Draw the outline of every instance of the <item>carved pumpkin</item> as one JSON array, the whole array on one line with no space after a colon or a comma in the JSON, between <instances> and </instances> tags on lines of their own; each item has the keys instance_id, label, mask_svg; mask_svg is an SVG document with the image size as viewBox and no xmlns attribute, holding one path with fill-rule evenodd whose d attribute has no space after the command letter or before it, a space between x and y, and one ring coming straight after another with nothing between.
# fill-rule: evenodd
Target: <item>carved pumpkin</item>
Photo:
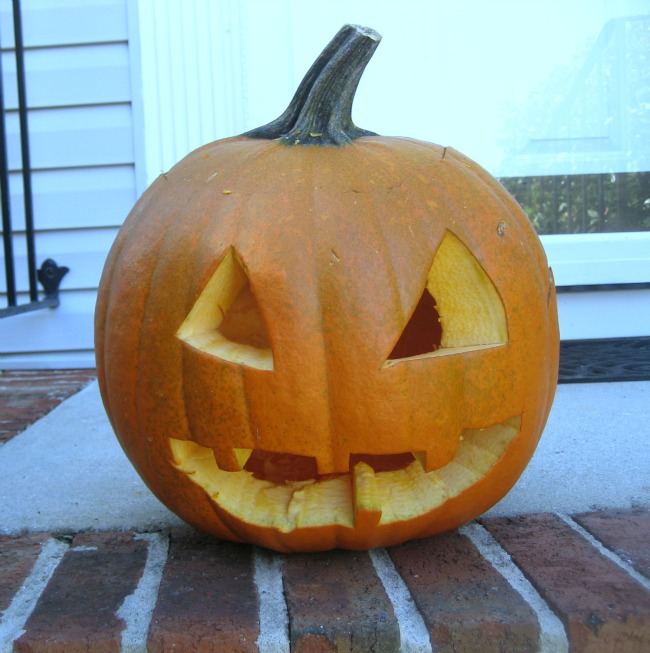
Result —
<instances>
[{"instance_id":1,"label":"carved pumpkin","mask_svg":"<svg viewBox=\"0 0 650 653\"><path fill-rule=\"evenodd\" d=\"M346 25L310 69L286 113L268 126L199 148L157 179L135 205L110 252L101 282L96 315L97 367L105 407L123 448L149 487L168 507L191 524L218 537L251 542L279 550L316 550L334 547L361 548L388 545L453 528L484 512L508 492L529 461L547 418L555 388L558 362L558 333L554 286L542 247L527 218L501 185L471 160L450 149L412 139L379 137L354 126L349 113L359 78L380 38L374 31Z\"/></svg>"}]
</instances>

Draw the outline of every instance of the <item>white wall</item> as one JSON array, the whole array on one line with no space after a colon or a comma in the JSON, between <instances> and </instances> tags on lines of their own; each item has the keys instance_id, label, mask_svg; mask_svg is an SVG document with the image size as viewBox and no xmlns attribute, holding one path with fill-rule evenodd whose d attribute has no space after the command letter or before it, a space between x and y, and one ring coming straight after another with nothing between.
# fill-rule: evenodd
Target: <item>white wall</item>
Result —
<instances>
[{"instance_id":1,"label":"white wall","mask_svg":"<svg viewBox=\"0 0 650 653\"><path fill-rule=\"evenodd\" d=\"M353 115L358 125L388 135L403 135L454 146L496 174L516 174L517 159L512 157L512 125L524 109L536 85L579 67L607 19L649 12L647 0L542 0L523 3L518 0L401 0L160 0L23 0L29 88L39 262L49 256L72 269L62 284L61 307L0 321L0 367L92 365L92 310L101 267L117 229L136 198L153 179L198 145L264 124L282 113L306 69L343 23L361 23L377 29L384 37L360 84ZM614 235L551 236L543 238L558 284L650 282L650 233ZM650 290L562 295L559 306L563 339L650 334ZM3 48L10 46L8 0L0 0ZM13 173L12 203L20 207L19 178ZM11 78L10 54L3 50L4 76ZM15 114L8 119L15 152Z\"/></svg>"}]
</instances>

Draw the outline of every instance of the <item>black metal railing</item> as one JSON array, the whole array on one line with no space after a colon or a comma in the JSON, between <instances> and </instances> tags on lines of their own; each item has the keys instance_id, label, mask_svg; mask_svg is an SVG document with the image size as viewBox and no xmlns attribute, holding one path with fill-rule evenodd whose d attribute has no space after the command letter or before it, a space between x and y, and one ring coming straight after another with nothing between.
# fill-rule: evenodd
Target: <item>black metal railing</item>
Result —
<instances>
[{"instance_id":1,"label":"black metal railing","mask_svg":"<svg viewBox=\"0 0 650 653\"><path fill-rule=\"evenodd\" d=\"M8 154L4 84L2 72L2 63L0 55L0 195L2 214L2 228L5 278L6 282L6 307L0 307L0 318L44 308L53 308L59 305L59 285L62 278L69 270L65 267L60 267L51 259L46 260L37 271L36 257L33 202L32 198L31 171L23 41L20 0L13 0L12 5L14 40L14 50L16 65L16 83L20 139L21 169L24 203L24 232L26 244L27 273L29 286L29 301L19 304L16 282L16 259L14 249L14 230L12 224L10 193L10 175ZM39 298L37 280L43 286L44 296Z\"/></svg>"}]
</instances>

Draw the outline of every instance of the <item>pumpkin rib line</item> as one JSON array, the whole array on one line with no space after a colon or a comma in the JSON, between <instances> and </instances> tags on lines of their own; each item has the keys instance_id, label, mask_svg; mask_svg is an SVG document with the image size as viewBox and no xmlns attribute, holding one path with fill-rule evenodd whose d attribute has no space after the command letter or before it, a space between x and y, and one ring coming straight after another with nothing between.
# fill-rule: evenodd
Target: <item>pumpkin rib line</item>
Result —
<instances>
[{"instance_id":1,"label":"pumpkin rib line","mask_svg":"<svg viewBox=\"0 0 650 653\"><path fill-rule=\"evenodd\" d=\"M159 255L161 251L164 251L165 247L173 237L173 229L169 228L170 223L173 223L175 214L171 211L167 217L164 228L160 228L160 233L163 234L158 243L158 247L150 255L155 256L155 263L151 269L151 273L148 280L147 287L151 287L156 276L160 274L160 268L163 257ZM147 298L141 320L139 331L139 336L137 354L135 358L135 368L134 372L136 389L140 384L140 374L142 345L146 329L144 327L147 321L147 316L150 310L149 293L147 293ZM142 411L138 410L138 398L142 394L136 390L135 409L139 432L143 432ZM149 448L146 448L146 459L149 466L152 461ZM183 386L184 375L181 375L179 382L181 385L181 393L184 398ZM184 402L183 403L184 421L189 425Z\"/></svg>"},{"instance_id":2,"label":"pumpkin rib line","mask_svg":"<svg viewBox=\"0 0 650 653\"><path fill-rule=\"evenodd\" d=\"M334 415L332 408L332 389L333 381L328 357L325 356L324 372L326 376L324 386L326 395L324 399L327 409L327 439L330 449L330 457L333 461L333 437L336 430ZM319 257L314 254L314 250L312 250L313 271L317 301L320 308L320 330L323 354L327 352L326 338L324 305L322 295L322 288ZM313 249L315 241L320 243L320 239L316 240L316 236L321 235L318 226L319 212L316 208L316 188L313 182L314 178L314 167L310 157L310 168L308 177L311 181L311 206L315 209L310 212L311 220L311 237L310 241Z\"/></svg>"},{"instance_id":3,"label":"pumpkin rib line","mask_svg":"<svg viewBox=\"0 0 650 653\"><path fill-rule=\"evenodd\" d=\"M169 238L168 227L168 223L165 223L165 228L160 228L156 231L157 237L152 248L146 251L147 256L155 256L155 263L153 267L149 269L150 273L145 283L141 285L147 289L143 292L142 307L138 327L138 338L135 356L133 358L133 389L134 395L130 403L135 420L138 426L138 431L142 430L142 420L138 406L138 397L140 397L140 392L138 391L139 381L140 360L142 349L144 326L149 305L151 281L154 277L156 269L160 262L159 253ZM135 232L142 230L146 230L147 224L140 222L133 227ZM128 258L129 252L125 247L120 253L120 259L123 255ZM131 235L131 243L135 243L137 251L139 242ZM148 454L146 458L148 465L151 461ZM141 277L140 282L144 281Z\"/></svg>"},{"instance_id":4,"label":"pumpkin rib line","mask_svg":"<svg viewBox=\"0 0 650 653\"><path fill-rule=\"evenodd\" d=\"M414 203L416 223L422 239L426 240L430 245L429 249L434 251L433 255L427 256L423 277L417 287L412 310L408 311L404 309L396 275L392 274L393 285L402 311L400 322L401 326L397 334L397 338L386 355L385 361L389 359L390 355L401 336L418 304L420 298L427 288L427 278L435 257L436 246L433 241L431 228L427 221L430 211L417 193L412 193L409 199ZM410 146L415 145L419 152L424 152L429 156L432 151L423 143L409 139L402 139ZM417 180L422 171L427 167L423 165L419 165L405 179ZM409 410L407 414L408 422L408 432L412 432L415 428L413 413ZM403 378L407 377L409 370L405 365L402 371ZM380 227L384 241L390 245L385 235L385 231ZM402 162L407 157L401 157Z\"/></svg>"},{"instance_id":5,"label":"pumpkin rib line","mask_svg":"<svg viewBox=\"0 0 650 653\"><path fill-rule=\"evenodd\" d=\"M100 287L107 288L106 293L103 299L97 302L98 307L101 307L102 312L101 316L96 316L95 321L97 324L101 324L101 336L102 340L101 355L101 362L96 355L96 363L99 362L98 366L98 383L104 400L106 404L107 414L112 416L111 403L110 398L111 394L108 390L107 375L107 362L111 359L108 351L109 345L108 338L106 337L107 323L107 319L112 298L114 294L114 286L112 280L128 241L125 233L121 238L120 242L113 245L120 247L115 252L115 256L111 251L111 267L104 272L106 281L103 285L100 281ZM97 347L95 351L100 351Z\"/></svg>"},{"instance_id":6,"label":"pumpkin rib line","mask_svg":"<svg viewBox=\"0 0 650 653\"><path fill-rule=\"evenodd\" d=\"M248 158L244 167L245 174L240 176L243 188L254 188L256 191L246 193L245 198L241 203L241 219L236 231L238 235L256 232L255 223L258 213L247 209L249 201L254 197L264 197L273 193L277 177L277 171L282 169L283 161L295 149L289 145L282 145L274 140L265 140L248 137L242 137L247 141L257 141L263 146L254 155ZM249 389L251 385L249 373L261 373L257 369L252 371L242 367L240 373L243 405L246 412L246 426L252 450L256 448L252 445L256 441L254 424L258 424L262 421L256 413L254 403L249 396ZM270 313L271 321L267 320L265 312L267 304L258 302L265 328L271 342L271 349L273 360L273 369L263 371L274 374L278 373L278 362L282 366L282 349L275 346L275 340L272 336L274 330L272 322L274 313ZM255 290L256 280L246 271L252 293L258 301L260 296ZM237 248L233 241L232 245L238 255L244 257L243 248Z\"/></svg>"},{"instance_id":7,"label":"pumpkin rib line","mask_svg":"<svg viewBox=\"0 0 650 653\"><path fill-rule=\"evenodd\" d=\"M226 225L223 235L223 247L220 258L216 259L208 276L210 279L230 249L239 257L240 251L235 241L238 233L246 230L245 219L248 213L246 209L250 193L235 192L230 194L229 201L237 202L230 210L218 216L221 223ZM244 172L257 169L259 161L272 155L274 149L269 141L263 141L255 152L243 157L238 166L229 172L232 178L240 180L244 189L247 185ZM245 425L248 430L249 441L253 441L253 432L251 426L251 419L252 413L246 389L246 382L241 365L237 364L239 372L239 386L241 390L240 396L246 417ZM181 381L183 401L183 406L188 433L195 439L194 429L186 408L188 401L186 385L184 381L189 362L186 347L183 344L182 361L183 372ZM196 233L205 233L206 229L215 219L215 214L207 211L203 219L195 229ZM232 145L236 146L243 143L249 148L251 143L250 139L233 140ZM201 271L201 261L196 260L193 269L193 275ZM185 302L186 306L192 306L196 300L188 296Z\"/></svg>"},{"instance_id":8,"label":"pumpkin rib line","mask_svg":"<svg viewBox=\"0 0 650 653\"><path fill-rule=\"evenodd\" d=\"M261 141L265 146L248 159L244 169L251 172L253 179L251 185L246 178L242 186L261 188L263 187L258 176L258 172L260 166L265 170L269 168L275 170L275 166L268 164L267 160L284 154L284 148L280 149L274 141ZM251 443L255 441L253 422L255 418L255 413L249 397L249 384L247 380L248 375L246 369L240 368L241 391L243 407L246 413L245 425L248 431L248 436ZM250 233L256 231L248 226L252 218L246 208L251 195L247 194L245 200L240 203L241 215L242 218L238 233ZM265 328L269 338L272 330L265 317L263 304L258 302ZM277 369L277 353L274 349L273 342L271 342L271 353L273 360L273 374ZM256 298L258 297L254 290L255 283L246 272L251 287L251 291ZM235 252L242 256L233 241L232 246ZM268 187L267 180L264 186Z\"/></svg>"},{"instance_id":9,"label":"pumpkin rib line","mask_svg":"<svg viewBox=\"0 0 650 653\"><path fill-rule=\"evenodd\" d=\"M409 320L410 311L406 311L404 307L397 277L394 267L391 263L392 255L392 244L385 230L380 217L381 211L377 209L379 203L376 198L375 193L369 193L368 195L373 208L371 212L375 226L375 230L380 236L382 243L381 251L384 259L384 265L387 270L391 289L394 294L397 298L401 310L400 321L403 326ZM372 161L371 169L376 170L381 168L375 164L375 159L380 158L381 163L381 157L372 156L369 157ZM403 185L411 175L400 180L396 186ZM415 300L414 307L417 303L417 299ZM398 335L398 339L401 334L401 330Z\"/></svg>"},{"instance_id":10,"label":"pumpkin rib line","mask_svg":"<svg viewBox=\"0 0 650 653\"><path fill-rule=\"evenodd\" d=\"M374 192L359 193L359 202L362 198L371 206L373 210L362 212L367 216L372 216L373 230L381 244L379 249L382 253L383 266L387 273L391 289L398 299L398 304L402 305L397 279L393 266L389 264L391 256L387 250L391 244L381 224L380 212L377 208L379 203ZM353 145L355 153L365 160L363 166L345 161L347 168L342 166L341 174L343 179L351 179L358 168L370 168L376 171L384 169L385 163L383 152L369 151L362 144L361 138L358 143ZM326 367L328 376L327 380L329 413L330 424L334 425L333 432L336 433L336 401L332 402L332 396L336 397L336 393L332 393L331 389L335 384L332 380L331 366L327 363ZM386 178L394 186L401 184L402 180L397 184L393 183L389 176L382 174L382 178ZM321 315L322 323L321 332L325 334L324 323L324 314L322 311ZM405 323L405 316L401 315L400 323ZM352 451L347 451L348 458ZM320 281L320 275L316 278ZM320 300L320 290L318 294Z\"/></svg>"},{"instance_id":11,"label":"pumpkin rib line","mask_svg":"<svg viewBox=\"0 0 650 653\"><path fill-rule=\"evenodd\" d=\"M376 232L380 235L382 243L381 251L383 255L384 265L387 269L392 293L396 298L401 310L399 322L401 326L398 331L397 338L387 353L386 357L381 353L383 359L381 365L388 359L408 322L411 313L405 310L395 269L390 260L392 252L391 244L385 230L380 216L382 208L375 193L367 193L369 200L373 209L370 213L372 214ZM382 169L380 165L375 164L377 159L382 163L384 157L374 153L370 154L364 151L365 157L371 161L369 165L370 169L375 170ZM408 432L413 431L413 414L408 410ZM408 375L408 370L405 366L401 373L404 380ZM416 306L422 291L418 291L413 308ZM405 182L401 179L400 184Z\"/></svg>"},{"instance_id":12,"label":"pumpkin rib line","mask_svg":"<svg viewBox=\"0 0 650 653\"><path fill-rule=\"evenodd\" d=\"M366 211L366 215L372 216L374 230L379 236L382 246L380 248L385 269L386 269L391 291L397 297L399 306L402 310L399 321L403 325L407 317L403 305L396 274L392 265L387 265L390 253L386 250L391 246L383 227L382 222L379 216L380 212L377 210L378 202L375 197L375 192L363 193L372 207L372 211ZM365 159L364 166L376 172L382 169L382 165L384 161L383 155L377 152L360 149L363 157ZM400 180L397 186L404 182Z\"/></svg>"},{"instance_id":13,"label":"pumpkin rib line","mask_svg":"<svg viewBox=\"0 0 650 653\"><path fill-rule=\"evenodd\" d=\"M400 327L396 342L400 337L418 302L422 293L426 288L426 278L434 257L429 257L426 270L423 276L423 282L415 295L412 310L406 311L403 303L396 272L393 265L389 265L391 285L397 297L402 313L400 317ZM418 201L417 197L409 197L409 204L422 210L413 213L419 218L416 223L422 238L426 238L430 232L422 217L426 215L427 211L422 203ZM372 214L377 225L377 230L381 235L385 247L382 250L386 256L393 253L388 251L393 243L388 237L378 216L380 211L374 210ZM367 160L372 163L368 165L375 171L381 168L384 161L384 154L369 150L364 150L363 154ZM427 169L427 165L419 165L410 170L409 174L402 178L396 183L392 183L390 187L398 187L419 176ZM406 138L398 138L394 140L402 140L411 145L416 145L422 151L431 154L431 148L415 140ZM368 193L374 207L381 206L372 193ZM382 363L389 358L390 352L396 343L392 343L391 349ZM395 168L401 168L401 165L395 165ZM392 156L395 157L395 152L391 151Z\"/></svg>"},{"instance_id":14,"label":"pumpkin rib line","mask_svg":"<svg viewBox=\"0 0 650 653\"><path fill-rule=\"evenodd\" d=\"M393 297L400 309L399 323L395 341L391 343L389 351L381 352L380 371L408 324L426 288L426 281L432 258L427 256L422 273L422 277L405 296L400 286L398 273L393 261L397 258L402 246L399 242L391 239L386 228L386 218L390 219L391 213L386 211L378 193L367 193L368 200L372 208L367 214L372 215L374 228L381 241L380 250L383 256L383 266L386 271ZM400 156L390 169L386 171L386 159L383 151L374 149L370 150L364 148L363 154L368 168L381 172L381 178L386 180L390 185L382 184L382 188L393 188L410 183L420 175L420 171L427 165L412 165L408 157ZM425 205L417 195L408 197L408 214L415 217L413 224L416 230L416 234L411 233L415 241L421 239L430 242L430 232L426 219L428 212ZM411 411L407 411L404 432L411 432L415 430L414 416ZM431 156L431 149L409 139L403 140L410 145L416 144L418 149ZM393 174L407 168L408 174L399 177L399 182L392 182ZM408 379L409 371L407 367L402 367L402 379ZM413 307L405 306L404 299L413 300ZM391 155L396 158L398 153L391 148Z\"/></svg>"},{"instance_id":15,"label":"pumpkin rib line","mask_svg":"<svg viewBox=\"0 0 650 653\"><path fill-rule=\"evenodd\" d=\"M223 236L224 245L221 257L216 260L208 278L212 276L229 251L238 252L234 242L242 216L246 216L246 199L250 196L240 193L236 193L239 199L232 208L218 217L221 223L227 223ZM196 442L192 421L187 410L188 397L185 379L187 370L190 365L187 343L181 343L181 361L182 371L179 390L182 400L183 419L192 442ZM208 508L212 509L219 523L219 528L227 533L227 537L233 541L246 541L246 536L232 527L214 507L214 502L208 497ZM249 429L250 437L253 438L250 429L250 409L244 381L241 372L242 366L238 366L240 373L242 402L246 411L246 418L245 423ZM215 220L215 213L206 211L201 221L195 228L195 233L205 233L205 228ZM262 155L259 151L243 159L239 166L231 173L233 177L238 177L242 169L246 170L252 160ZM188 313L187 306L192 306L196 300L189 296L189 287L185 293L185 303L184 316ZM192 269L194 274L201 271L201 260L195 259ZM188 196L187 200L191 202L192 198ZM262 152L268 151L264 148Z\"/></svg>"},{"instance_id":16,"label":"pumpkin rib line","mask_svg":"<svg viewBox=\"0 0 650 653\"><path fill-rule=\"evenodd\" d=\"M126 257L134 242L137 244L137 240L134 240L133 233L137 233L141 227L141 223L134 220L128 220L130 213L119 233L120 242L115 242L113 247L119 246L119 249L113 258L111 250L110 255L112 262L112 266L104 284L100 279L100 286L108 286L108 291L104 303L105 309L103 317L103 372L104 382L100 381L100 389L103 384L106 390L105 395L105 400L110 412L107 411L109 415L112 415L110 397L111 393L108 388L107 362L111 360L109 349L110 345L109 338L106 337L106 333L108 317L110 313L112 304L115 300L114 285L114 278L116 271L118 271L123 263L123 258ZM148 294L143 301L146 306ZM135 413L135 400L133 408ZM113 419L111 416L111 423Z\"/></svg>"}]
</instances>

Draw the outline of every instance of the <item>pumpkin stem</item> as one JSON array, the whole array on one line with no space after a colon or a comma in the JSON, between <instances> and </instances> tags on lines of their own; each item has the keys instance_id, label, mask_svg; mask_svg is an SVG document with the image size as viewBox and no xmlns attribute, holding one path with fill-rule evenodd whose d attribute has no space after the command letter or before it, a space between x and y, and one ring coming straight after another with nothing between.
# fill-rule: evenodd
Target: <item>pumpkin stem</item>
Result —
<instances>
[{"instance_id":1,"label":"pumpkin stem","mask_svg":"<svg viewBox=\"0 0 650 653\"><path fill-rule=\"evenodd\" d=\"M311 67L300 84L289 106L280 117L264 126L246 132L244 136L271 140L276 139L287 145L330 145L343 146L362 136L377 135L373 132L359 128L353 123L351 115L352 105L357 87L364 70L382 37L374 30L356 25L345 25L325 48Z\"/></svg>"}]
</instances>

